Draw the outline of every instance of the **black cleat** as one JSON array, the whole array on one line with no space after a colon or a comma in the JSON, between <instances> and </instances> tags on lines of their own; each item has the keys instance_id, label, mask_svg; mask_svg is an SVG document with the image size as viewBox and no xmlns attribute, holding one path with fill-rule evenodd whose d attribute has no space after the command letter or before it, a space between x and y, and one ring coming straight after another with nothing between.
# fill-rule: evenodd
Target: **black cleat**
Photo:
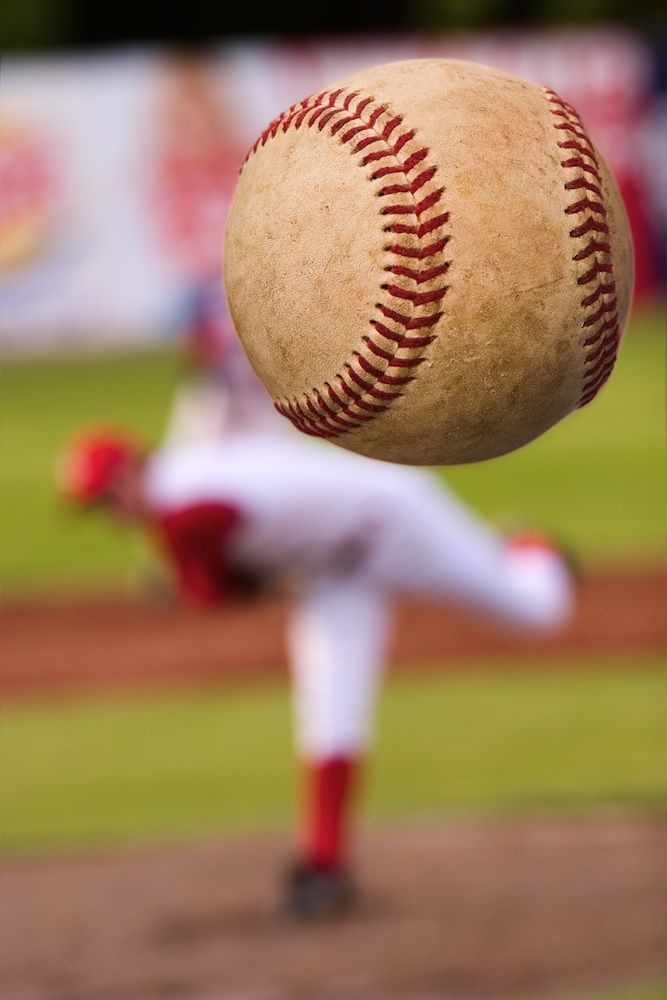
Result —
<instances>
[{"instance_id":1,"label":"black cleat","mask_svg":"<svg viewBox=\"0 0 667 1000\"><path fill-rule=\"evenodd\" d=\"M348 873L344 869L322 870L303 862L295 865L288 873L285 885L285 893L281 909L281 915L288 920L301 923L313 923L335 919L346 915L353 907L356 901L356 889Z\"/></svg>"}]
</instances>

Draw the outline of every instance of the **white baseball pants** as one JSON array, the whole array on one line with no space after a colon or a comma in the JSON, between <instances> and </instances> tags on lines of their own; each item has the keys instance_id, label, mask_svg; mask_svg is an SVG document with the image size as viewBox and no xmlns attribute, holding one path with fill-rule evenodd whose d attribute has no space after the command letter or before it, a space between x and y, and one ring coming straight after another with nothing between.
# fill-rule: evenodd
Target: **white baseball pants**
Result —
<instances>
[{"instance_id":1,"label":"white baseball pants","mask_svg":"<svg viewBox=\"0 0 667 1000\"><path fill-rule=\"evenodd\" d=\"M475 609L509 625L533 631L554 629L566 621L572 606L570 573L559 555L547 549L513 548L455 499L428 483L417 489L411 488L401 497L400 511L391 511L377 527L375 546L365 564L349 574L320 574L296 601L288 636L292 675L297 748L304 757L315 760L340 755L357 755L368 746L372 733L372 715L386 650L391 605L398 594L422 594Z\"/></svg>"}]
</instances>

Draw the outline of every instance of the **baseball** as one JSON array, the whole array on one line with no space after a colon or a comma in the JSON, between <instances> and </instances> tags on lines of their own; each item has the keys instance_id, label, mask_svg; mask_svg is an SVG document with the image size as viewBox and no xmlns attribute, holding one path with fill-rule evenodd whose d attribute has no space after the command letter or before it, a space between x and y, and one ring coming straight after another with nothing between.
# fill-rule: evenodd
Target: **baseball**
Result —
<instances>
[{"instance_id":1,"label":"baseball","mask_svg":"<svg viewBox=\"0 0 667 1000\"><path fill-rule=\"evenodd\" d=\"M492 458L517 449L593 399L612 372L627 316L632 285L632 249L625 211L613 178L575 109L553 91L473 63L433 59L386 64L354 74L289 108L269 125L252 148L241 171L225 234L225 284L232 316L247 355L281 413L302 431L371 457L410 464L457 464Z\"/></svg>"}]
</instances>

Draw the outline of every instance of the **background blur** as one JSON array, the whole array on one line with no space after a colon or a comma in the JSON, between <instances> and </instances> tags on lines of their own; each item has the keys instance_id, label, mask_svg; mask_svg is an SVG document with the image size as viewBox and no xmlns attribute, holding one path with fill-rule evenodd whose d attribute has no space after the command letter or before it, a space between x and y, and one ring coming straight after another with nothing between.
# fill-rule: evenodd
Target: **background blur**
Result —
<instances>
[{"instance_id":1,"label":"background blur","mask_svg":"<svg viewBox=\"0 0 667 1000\"><path fill-rule=\"evenodd\" d=\"M667 34L649 4L629 25L617 0L526 3L521 0L429 0L372 5L278 5L259 23L253 10L195 1L163 9L72 0L5 0L0 7L0 443L0 625L3 629L0 832L12 917L6 913L3 996L77 999L100 995L157 997L168 966L173 995L197 1000L252 986L234 996L268 997L255 962L260 948L279 997L319 997L322 980L336 984L343 954L369 991L335 995L390 996L380 970L412 940L424 990L407 980L401 997L531 996L649 1000L664 996L654 820L664 795L663 589L664 585L663 351L667 157L665 149ZM351 937L325 941L318 960L266 941L242 908L262 872L279 863L294 802L280 606L228 608L212 620L194 619L148 598L137 543L94 519L79 521L58 508L52 474L61 443L83 422L121 422L159 441L179 377L178 334L193 284L218 270L224 220L240 164L260 129L284 107L363 65L429 55L475 60L552 87L574 104L616 174L630 216L636 251L635 309L616 372L598 400L517 454L478 466L447 470L447 482L499 524L538 523L568 542L585 568L581 615L562 641L520 646L454 614L419 608L419 630L400 615L392 660L397 670L381 703L378 757L370 781L368 842L379 886L395 878L403 893ZM134 884L153 906L145 921L186 911L192 925L164 931L191 944L169 964L135 926L132 939L119 937ZM452 922L414 891L432 876L429 864L443 871L457 905L457 949L442 947ZM86 885L103 894L107 937L87 932ZM558 935L579 910L599 933L581 933L580 951ZM113 947L136 949L122 976L108 955ZM64 869L34 859L64 853L85 859ZM520 927L520 947L500 949L501 928ZM575 885L601 864L599 882L579 898ZM67 937L80 943L77 957L58 946ZM122 852L142 842L142 864ZM204 836L220 850L186 846ZM513 870L516 843L526 862ZM169 856L163 843L185 842Z\"/></svg>"},{"instance_id":2,"label":"background blur","mask_svg":"<svg viewBox=\"0 0 667 1000\"><path fill-rule=\"evenodd\" d=\"M658 293L663 272L667 188L663 143L665 95L658 68L662 52L639 34L619 28L571 29L368 38L232 41L208 45L206 53L135 47L91 53L7 58L3 65L3 123L0 141L3 198L0 222L3 270L0 321L3 351L56 350L77 345L90 349L103 343L143 346L164 342L194 281L220 270L220 236L238 172L247 150L268 120L304 95L363 66L396 59L443 56L483 62L566 93L576 105L615 172L630 215L637 259L636 295L639 306Z\"/></svg>"}]
</instances>

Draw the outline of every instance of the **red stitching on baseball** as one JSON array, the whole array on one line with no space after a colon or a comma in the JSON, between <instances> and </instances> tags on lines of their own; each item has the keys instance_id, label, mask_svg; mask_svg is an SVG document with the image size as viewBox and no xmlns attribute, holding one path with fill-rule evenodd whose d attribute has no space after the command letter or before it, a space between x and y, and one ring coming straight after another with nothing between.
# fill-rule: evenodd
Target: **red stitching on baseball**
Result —
<instances>
[{"instance_id":1,"label":"red stitching on baseball","mask_svg":"<svg viewBox=\"0 0 667 1000\"><path fill-rule=\"evenodd\" d=\"M556 92L549 88L543 88L550 96L551 103L566 110L569 114L576 115L574 108L569 103L564 101ZM558 115L562 115L563 112L553 111L554 114Z\"/></svg>"},{"instance_id":2,"label":"red stitching on baseball","mask_svg":"<svg viewBox=\"0 0 667 1000\"><path fill-rule=\"evenodd\" d=\"M561 166L566 167L578 167L587 173L591 174L601 181L601 176L596 168L584 160L580 157L571 157L561 161Z\"/></svg>"},{"instance_id":3,"label":"red stitching on baseball","mask_svg":"<svg viewBox=\"0 0 667 1000\"><path fill-rule=\"evenodd\" d=\"M603 233L608 235L609 232L609 228L607 224L594 218L588 218L580 226L576 227L570 231L569 235L574 238L578 238L593 231Z\"/></svg>"},{"instance_id":4,"label":"red stitching on baseball","mask_svg":"<svg viewBox=\"0 0 667 1000\"><path fill-rule=\"evenodd\" d=\"M595 278L599 273L613 273L612 263L600 262L596 260L589 270L582 275L577 279L579 285L587 284Z\"/></svg>"},{"instance_id":5,"label":"red stitching on baseball","mask_svg":"<svg viewBox=\"0 0 667 1000\"><path fill-rule=\"evenodd\" d=\"M398 347L407 348L419 348L430 345L436 337L433 334L422 337L412 337L400 334L391 330L377 320L371 320L370 323L383 337L397 344Z\"/></svg>"},{"instance_id":6,"label":"red stitching on baseball","mask_svg":"<svg viewBox=\"0 0 667 1000\"><path fill-rule=\"evenodd\" d=\"M587 307L593 305L601 295L613 294L615 290L615 282L610 282L606 283L599 283L595 290L583 299L581 301L582 307Z\"/></svg>"},{"instance_id":7,"label":"red stitching on baseball","mask_svg":"<svg viewBox=\"0 0 667 1000\"><path fill-rule=\"evenodd\" d=\"M585 327L591 326L598 322L604 315L616 312L617 302L615 297L609 302L603 302L596 311L585 319L582 325Z\"/></svg>"},{"instance_id":8,"label":"red stitching on baseball","mask_svg":"<svg viewBox=\"0 0 667 1000\"><path fill-rule=\"evenodd\" d=\"M301 424L305 424L307 427L307 415L303 411L299 404L295 402L291 403L289 408L294 415L297 420L299 420Z\"/></svg>"},{"instance_id":9,"label":"red stitching on baseball","mask_svg":"<svg viewBox=\"0 0 667 1000\"><path fill-rule=\"evenodd\" d=\"M383 369L379 368L360 355L358 354L357 359L359 365L363 371L371 375L377 380L381 381L383 374Z\"/></svg>"},{"instance_id":10,"label":"red stitching on baseball","mask_svg":"<svg viewBox=\"0 0 667 1000\"><path fill-rule=\"evenodd\" d=\"M557 129L566 130L572 132L576 137L585 142L588 142L587 136L569 123L562 123L555 126Z\"/></svg>"},{"instance_id":11,"label":"red stitching on baseball","mask_svg":"<svg viewBox=\"0 0 667 1000\"><path fill-rule=\"evenodd\" d=\"M403 147L416 136L414 131L410 131L402 134L394 145L386 150L374 152L365 157L362 161L362 165L367 165L368 163L375 162L386 157L391 156L396 157ZM378 138L382 141L382 136Z\"/></svg>"},{"instance_id":12,"label":"red stitching on baseball","mask_svg":"<svg viewBox=\"0 0 667 1000\"><path fill-rule=\"evenodd\" d=\"M346 143L352 138L361 132L366 131L367 127L366 125L359 125L345 132L342 137L342 142Z\"/></svg>"},{"instance_id":13,"label":"red stitching on baseball","mask_svg":"<svg viewBox=\"0 0 667 1000\"><path fill-rule=\"evenodd\" d=\"M371 179L378 179L392 174L399 173L406 175L427 157L428 153L428 149L424 148L410 155L404 163L400 163L396 165L380 167L373 173Z\"/></svg>"},{"instance_id":14,"label":"red stitching on baseball","mask_svg":"<svg viewBox=\"0 0 667 1000\"><path fill-rule=\"evenodd\" d=\"M386 110L386 106L380 105L374 109L370 117L369 122L369 127L374 129L378 119Z\"/></svg>"},{"instance_id":15,"label":"red stitching on baseball","mask_svg":"<svg viewBox=\"0 0 667 1000\"><path fill-rule=\"evenodd\" d=\"M593 348L584 354L582 388L578 406L583 406L590 402L607 380L614 366L620 342L620 325L617 310L617 301L610 242L592 236L586 246L576 252L571 259L576 262L586 261L585 269L577 279L578 285L587 285L603 275L591 292L581 299L581 307L585 311L581 329L587 333L582 342L583 348ZM598 160L589 137L577 112L549 88L543 88L553 115L560 119L553 124L555 129L572 133L576 138L557 142L560 149L575 150L579 154L562 160L561 165L569 174L564 186L565 192L582 190L593 193L595 199L586 194L566 207L565 212L569 215L584 215L583 220L568 233L572 239L580 239L590 233L610 234ZM571 170L579 171L576 177L569 176ZM592 176L597 183L593 183L587 175Z\"/></svg>"},{"instance_id":16,"label":"red stitching on baseball","mask_svg":"<svg viewBox=\"0 0 667 1000\"><path fill-rule=\"evenodd\" d=\"M378 357L385 359L383 360L391 361L394 356L392 352L383 349L368 336L364 336L362 339L370 351Z\"/></svg>"},{"instance_id":17,"label":"red stitching on baseball","mask_svg":"<svg viewBox=\"0 0 667 1000\"><path fill-rule=\"evenodd\" d=\"M558 143L559 148L566 149L573 149L593 160L594 163L597 167L597 159L591 146L582 144L574 140L567 140Z\"/></svg>"},{"instance_id":18,"label":"red stitching on baseball","mask_svg":"<svg viewBox=\"0 0 667 1000\"><path fill-rule=\"evenodd\" d=\"M376 135L372 135L361 141L355 145L354 150L355 153L362 151L368 146L376 143L382 141L380 136ZM367 157L362 161L362 165L368 162Z\"/></svg>"},{"instance_id":19,"label":"red stitching on baseball","mask_svg":"<svg viewBox=\"0 0 667 1000\"><path fill-rule=\"evenodd\" d=\"M423 358L411 359L413 358L393 358L389 364L389 368L395 367L404 368L412 368L413 366L422 364L427 359Z\"/></svg>"},{"instance_id":20,"label":"red stitching on baseball","mask_svg":"<svg viewBox=\"0 0 667 1000\"><path fill-rule=\"evenodd\" d=\"M381 303L377 303L376 307L385 317L399 324L408 330L423 329L435 325L442 315L442 312L433 313L420 317L410 317L396 311Z\"/></svg>"},{"instance_id":21,"label":"red stitching on baseball","mask_svg":"<svg viewBox=\"0 0 667 1000\"><path fill-rule=\"evenodd\" d=\"M577 214L587 209L593 212L605 215L607 214L604 206L600 203L588 198L584 198L579 201L569 206L565 209L566 214Z\"/></svg>"},{"instance_id":22,"label":"red stitching on baseball","mask_svg":"<svg viewBox=\"0 0 667 1000\"><path fill-rule=\"evenodd\" d=\"M314 388L313 393L321 409L329 416L335 416L338 411L330 407L326 402L318 390ZM317 414L313 405L312 401L309 397L307 401L309 408L316 416Z\"/></svg>"},{"instance_id":23,"label":"red stitching on baseball","mask_svg":"<svg viewBox=\"0 0 667 1000\"><path fill-rule=\"evenodd\" d=\"M338 109L334 109L327 112L319 118L317 125L320 132L326 125L334 116L338 114Z\"/></svg>"},{"instance_id":24,"label":"red stitching on baseball","mask_svg":"<svg viewBox=\"0 0 667 1000\"><path fill-rule=\"evenodd\" d=\"M426 222L418 225L413 225L397 223L387 227L385 231L397 235L401 234L414 235L420 238L439 228L449 221L449 212L437 216Z\"/></svg>"},{"instance_id":25,"label":"red stitching on baseball","mask_svg":"<svg viewBox=\"0 0 667 1000\"><path fill-rule=\"evenodd\" d=\"M351 115L345 118L342 118L335 122L331 129L331 134L334 135L344 126L347 125L356 120L355 115Z\"/></svg>"},{"instance_id":26,"label":"red stitching on baseball","mask_svg":"<svg viewBox=\"0 0 667 1000\"><path fill-rule=\"evenodd\" d=\"M448 271L451 262L447 261L442 264L434 267L417 270L400 265L395 265L388 267L388 271L396 275L408 278L419 284L426 282L443 275Z\"/></svg>"},{"instance_id":27,"label":"red stitching on baseball","mask_svg":"<svg viewBox=\"0 0 667 1000\"><path fill-rule=\"evenodd\" d=\"M382 138L387 141L395 129L403 120L401 116L396 116L388 122L385 127L382 133Z\"/></svg>"},{"instance_id":28,"label":"red stitching on baseball","mask_svg":"<svg viewBox=\"0 0 667 1000\"><path fill-rule=\"evenodd\" d=\"M345 405L344 403L338 396L333 388L330 383L326 382L325 385L326 390L329 397L334 403L341 407Z\"/></svg>"},{"instance_id":29,"label":"red stitching on baseball","mask_svg":"<svg viewBox=\"0 0 667 1000\"><path fill-rule=\"evenodd\" d=\"M573 258L573 260L578 261L585 259L593 253L598 252L607 253L611 252L610 244L598 242L594 238L587 246L576 254Z\"/></svg>"},{"instance_id":30,"label":"red stitching on baseball","mask_svg":"<svg viewBox=\"0 0 667 1000\"><path fill-rule=\"evenodd\" d=\"M579 188L584 188L596 194L601 199L604 197L598 185L596 185L584 178L578 178L568 182L564 186L566 190L578 189Z\"/></svg>"},{"instance_id":31,"label":"red stitching on baseball","mask_svg":"<svg viewBox=\"0 0 667 1000\"><path fill-rule=\"evenodd\" d=\"M352 388L342 375L337 376L346 395L354 399L356 405L375 414L383 412L386 407L383 405L371 404ZM338 400L341 406L345 407L348 404Z\"/></svg>"},{"instance_id":32,"label":"red stitching on baseball","mask_svg":"<svg viewBox=\"0 0 667 1000\"><path fill-rule=\"evenodd\" d=\"M362 379L360 375L349 365L345 365L348 376L355 382L355 384L376 398L392 401L397 393L387 393L377 388L377 383L368 382Z\"/></svg>"},{"instance_id":33,"label":"red stitching on baseball","mask_svg":"<svg viewBox=\"0 0 667 1000\"><path fill-rule=\"evenodd\" d=\"M383 209L382 214L413 214L419 218L423 213L437 203L440 199L443 190L437 190L432 192L420 201L412 205L394 205L388 206ZM379 192L379 196L385 196L388 192L385 188Z\"/></svg>"},{"instance_id":34,"label":"red stitching on baseball","mask_svg":"<svg viewBox=\"0 0 667 1000\"><path fill-rule=\"evenodd\" d=\"M380 214L392 220L383 229L397 238L383 249L398 259L384 270L418 288L436 281L448 272L451 262L441 259L450 236L440 231L449 222L449 212L437 212L444 189L433 186L438 168L427 163L428 148L410 149L417 133L403 127L403 115L394 114L372 97L341 90L322 92L294 105L268 125L250 151L246 160L279 134L304 126L335 138L342 145L348 145L351 155L364 154L357 162L362 168L375 163L369 180L375 182L387 177L397 178L377 191L377 196L397 199L383 207ZM380 285L386 296L406 302L408 313L398 312L382 301L375 304L385 323L373 317L369 321L373 334L361 336L360 348L334 377L338 388L327 382L295 398L274 401L276 410L305 432L322 438L339 436L384 412L412 380L426 358L422 353L437 337L432 331L443 312L424 311L441 302L449 286L428 287L423 291L394 282ZM429 267L407 267L400 260L429 261ZM412 215L413 222L397 221ZM414 335L406 331L426 331ZM423 239L433 233L428 243ZM411 237L404 244L402 236Z\"/></svg>"},{"instance_id":35,"label":"red stitching on baseball","mask_svg":"<svg viewBox=\"0 0 667 1000\"><path fill-rule=\"evenodd\" d=\"M408 289L390 284L381 286L386 289L390 295L397 298L410 301L415 305L422 305L430 303L438 302L443 298L449 286L444 286L428 292L421 293Z\"/></svg>"},{"instance_id":36,"label":"red stitching on baseball","mask_svg":"<svg viewBox=\"0 0 667 1000\"><path fill-rule=\"evenodd\" d=\"M607 380L614 366L614 359L608 360L600 369L596 377L591 381L587 382L584 388L584 391L589 402ZM616 336L615 341L615 348L617 349L620 338Z\"/></svg>"},{"instance_id":37,"label":"red stitching on baseball","mask_svg":"<svg viewBox=\"0 0 667 1000\"><path fill-rule=\"evenodd\" d=\"M399 244L393 244L386 248L396 255L417 260L424 260L441 253L450 237L444 237L424 247L410 247Z\"/></svg>"},{"instance_id":38,"label":"red stitching on baseball","mask_svg":"<svg viewBox=\"0 0 667 1000\"><path fill-rule=\"evenodd\" d=\"M322 433L314 429L312 429L307 425L297 416L289 411L284 405L276 401L274 405L280 414L289 419L302 431L307 434L318 437L325 437Z\"/></svg>"},{"instance_id":39,"label":"red stitching on baseball","mask_svg":"<svg viewBox=\"0 0 667 1000\"><path fill-rule=\"evenodd\" d=\"M603 357L605 350L605 342L601 338L599 344L591 351L585 355L585 361L590 364L592 362L596 361L600 358L603 363L604 359Z\"/></svg>"},{"instance_id":40,"label":"red stitching on baseball","mask_svg":"<svg viewBox=\"0 0 667 1000\"><path fill-rule=\"evenodd\" d=\"M380 195L387 195L403 193L416 193L427 181L431 180L436 172L436 167L431 167L421 173L410 183L399 183L386 186L380 191Z\"/></svg>"}]
</instances>

